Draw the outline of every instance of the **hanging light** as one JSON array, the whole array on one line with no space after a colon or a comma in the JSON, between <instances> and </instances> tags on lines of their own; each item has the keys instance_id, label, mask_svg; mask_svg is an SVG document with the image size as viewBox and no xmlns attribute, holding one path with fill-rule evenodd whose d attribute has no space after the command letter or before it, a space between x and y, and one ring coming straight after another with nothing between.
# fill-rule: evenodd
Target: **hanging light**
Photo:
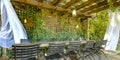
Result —
<instances>
[{"instance_id":1,"label":"hanging light","mask_svg":"<svg viewBox=\"0 0 120 60\"><path fill-rule=\"evenodd\" d=\"M76 25L76 29L80 28L79 27L79 25Z\"/></svg>"},{"instance_id":2,"label":"hanging light","mask_svg":"<svg viewBox=\"0 0 120 60\"><path fill-rule=\"evenodd\" d=\"M73 9L72 11L72 15L75 16L77 15L77 13L76 9Z\"/></svg>"},{"instance_id":3,"label":"hanging light","mask_svg":"<svg viewBox=\"0 0 120 60\"><path fill-rule=\"evenodd\" d=\"M28 20L24 19L24 23L27 23L27 21Z\"/></svg>"}]
</instances>

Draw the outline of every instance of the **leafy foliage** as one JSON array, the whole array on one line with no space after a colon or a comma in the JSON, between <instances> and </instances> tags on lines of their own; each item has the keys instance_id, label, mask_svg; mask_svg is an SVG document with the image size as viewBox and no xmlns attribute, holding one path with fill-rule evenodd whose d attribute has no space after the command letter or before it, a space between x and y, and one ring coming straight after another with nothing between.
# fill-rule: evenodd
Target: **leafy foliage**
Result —
<instances>
[{"instance_id":1,"label":"leafy foliage","mask_svg":"<svg viewBox=\"0 0 120 60\"><path fill-rule=\"evenodd\" d=\"M102 40L104 36L107 26L108 22L108 14L106 10L104 11L100 11L102 12L97 13L95 18L91 19L90 24L89 33L90 31L90 39L93 40Z\"/></svg>"},{"instance_id":2,"label":"leafy foliage","mask_svg":"<svg viewBox=\"0 0 120 60\"><path fill-rule=\"evenodd\" d=\"M110 10L115 11L116 7L114 7L113 2L113 0L107 0L107 1L109 5L109 9L112 9Z\"/></svg>"}]
</instances>

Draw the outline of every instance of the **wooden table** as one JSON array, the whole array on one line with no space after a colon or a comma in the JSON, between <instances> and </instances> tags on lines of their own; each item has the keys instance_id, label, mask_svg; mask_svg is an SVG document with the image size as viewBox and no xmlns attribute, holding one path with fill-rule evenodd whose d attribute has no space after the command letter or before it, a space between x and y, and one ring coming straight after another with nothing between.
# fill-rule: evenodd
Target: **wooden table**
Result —
<instances>
[{"instance_id":1,"label":"wooden table","mask_svg":"<svg viewBox=\"0 0 120 60\"><path fill-rule=\"evenodd\" d=\"M80 44L85 44L87 42L85 41L66 41L68 42L64 41L59 41L61 42L38 42L40 45L40 47L48 47L49 45L49 43L65 43L67 46L69 43L70 42L80 42Z\"/></svg>"}]
</instances>

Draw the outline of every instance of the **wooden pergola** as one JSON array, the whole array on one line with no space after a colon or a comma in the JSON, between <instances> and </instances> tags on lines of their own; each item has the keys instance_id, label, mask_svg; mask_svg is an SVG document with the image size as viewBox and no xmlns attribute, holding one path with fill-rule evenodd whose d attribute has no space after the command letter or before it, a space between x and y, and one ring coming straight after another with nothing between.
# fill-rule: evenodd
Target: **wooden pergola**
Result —
<instances>
[{"instance_id":1,"label":"wooden pergola","mask_svg":"<svg viewBox=\"0 0 120 60\"><path fill-rule=\"evenodd\" d=\"M41 9L47 9L57 11L59 11L64 14L68 14L72 15L72 11L74 8L77 12L77 16L75 17L81 17L79 18L84 17L91 17L91 14L104 10L109 8L109 4L108 4L107 0L13 0L11 1L22 3L29 4L37 7ZM114 7L118 7L120 4L120 0L112 0L113 4Z\"/></svg>"}]
</instances>

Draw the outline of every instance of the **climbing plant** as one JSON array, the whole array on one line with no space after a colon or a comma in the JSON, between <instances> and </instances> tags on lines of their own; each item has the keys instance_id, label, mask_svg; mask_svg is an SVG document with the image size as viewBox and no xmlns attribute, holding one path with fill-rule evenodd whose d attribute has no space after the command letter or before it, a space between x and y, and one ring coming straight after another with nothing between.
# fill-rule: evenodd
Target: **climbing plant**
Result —
<instances>
[{"instance_id":1,"label":"climbing plant","mask_svg":"<svg viewBox=\"0 0 120 60\"><path fill-rule=\"evenodd\" d=\"M97 13L95 18L91 19L90 24L89 31L90 35L89 33L90 37L90 40L102 40L104 36L107 26L108 22L108 15L107 10L103 10L105 11L102 11L98 13Z\"/></svg>"},{"instance_id":2,"label":"climbing plant","mask_svg":"<svg viewBox=\"0 0 120 60\"><path fill-rule=\"evenodd\" d=\"M12 2L13 5L16 11L19 18L25 27L26 30L28 35L28 38L33 40L34 41L38 38L48 38L46 39L55 38L72 38L76 36L78 36L76 35L80 33L76 33L75 28L76 24L77 26L76 21L77 23L76 19L69 17L68 16L68 15L61 14L60 12L48 10L46 9L38 9L37 7L30 5L20 3L22 4L20 4L16 2ZM52 23L56 23L55 26L49 26L53 24ZM49 22L47 21L51 21L52 22L50 25L47 23L51 23ZM24 20L27 20L27 23L24 23ZM52 20L56 19L57 21L55 22ZM30 26L31 25L33 26Z\"/></svg>"}]
</instances>

